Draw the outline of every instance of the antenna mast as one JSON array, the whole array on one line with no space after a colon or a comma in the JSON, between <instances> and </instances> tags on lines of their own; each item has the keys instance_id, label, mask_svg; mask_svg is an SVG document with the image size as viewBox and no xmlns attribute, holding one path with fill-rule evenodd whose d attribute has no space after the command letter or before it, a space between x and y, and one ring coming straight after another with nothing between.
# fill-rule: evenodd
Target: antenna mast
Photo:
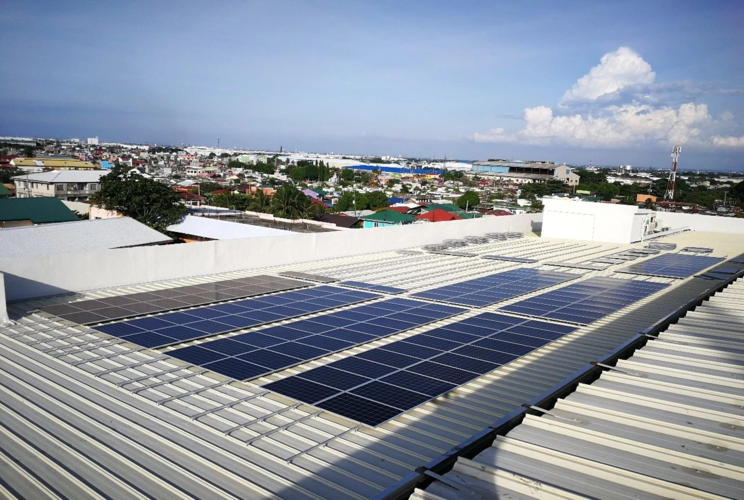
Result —
<instances>
[{"instance_id":1,"label":"antenna mast","mask_svg":"<svg viewBox=\"0 0 744 500\"><path fill-rule=\"evenodd\" d=\"M668 183L667 189L664 195L664 199L673 200L675 188L676 177L678 158L681 152L681 146L674 146L671 154L672 160L672 166L669 178Z\"/></svg>"}]
</instances>

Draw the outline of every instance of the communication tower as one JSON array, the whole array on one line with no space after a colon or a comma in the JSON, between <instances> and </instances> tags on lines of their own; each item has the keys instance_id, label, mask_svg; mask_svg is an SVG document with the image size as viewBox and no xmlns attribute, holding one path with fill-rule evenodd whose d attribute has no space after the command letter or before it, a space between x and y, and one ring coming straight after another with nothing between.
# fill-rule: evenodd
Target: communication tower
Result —
<instances>
[{"instance_id":1,"label":"communication tower","mask_svg":"<svg viewBox=\"0 0 744 500\"><path fill-rule=\"evenodd\" d=\"M681 152L681 146L674 146L671 154L672 160L672 166L669 178L668 183L667 189L664 195L664 199L673 200L675 188L676 176L678 162L678 158Z\"/></svg>"}]
</instances>

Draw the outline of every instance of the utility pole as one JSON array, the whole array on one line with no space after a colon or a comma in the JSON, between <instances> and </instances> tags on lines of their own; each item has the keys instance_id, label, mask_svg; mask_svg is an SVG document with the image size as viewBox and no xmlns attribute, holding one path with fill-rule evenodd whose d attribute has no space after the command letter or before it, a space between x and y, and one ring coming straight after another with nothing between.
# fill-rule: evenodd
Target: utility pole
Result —
<instances>
[{"instance_id":1,"label":"utility pole","mask_svg":"<svg viewBox=\"0 0 744 500\"><path fill-rule=\"evenodd\" d=\"M675 188L677 167L678 163L678 158L681 152L681 146L674 146L671 154L672 160L672 166L669 178L668 183L667 189L664 195L664 199L673 200Z\"/></svg>"}]
</instances>

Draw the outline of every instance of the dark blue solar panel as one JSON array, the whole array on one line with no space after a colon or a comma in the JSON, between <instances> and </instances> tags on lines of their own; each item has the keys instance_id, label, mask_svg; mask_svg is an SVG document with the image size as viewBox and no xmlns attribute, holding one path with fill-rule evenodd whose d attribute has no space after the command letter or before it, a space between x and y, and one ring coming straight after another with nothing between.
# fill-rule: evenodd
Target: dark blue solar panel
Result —
<instances>
[{"instance_id":1,"label":"dark blue solar panel","mask_svg":"<svg viewBox=\"0 0 744 500\"><path fill-rule=\"evenodd\" d=\"M379 297L375 294L329 286L320 286L306 290L281 293L276 295L192 309L97 326L96 330L137 343L145 347L158 347L228 332L253 326L287 319ZM288 340L327 330L327 325L307 323L299 334L295 330L285 331L275 336ZM145 333L156 333L158 336L140 336Z\"/></svg>"},{"instance_id":2,"label":"dark blue solar panel","mask_svg":"<svg viewBox=\"0 0 744 500\"><path fill-rule=\"evenodd\" d=\"M327 324L323 316L283 325L271 326L256 332L250 332L234 336L227 340L247 345L243 351L235 344L223 345L224 339L201 343L199 348L221 353L220 358L237 357L243 361L276 371L383 337L418 327L444 317L460 313L464 309L452 307L437 312L435 317L417 314L417 310L429 307L426 303L409 300L392 299L375 304L377 312L387 315L382 317L360 314L354 323L342 322L346 325L341 327L334 326L339 313L328 314L335 320ZM367 355L361 355L359 361L372 363L360 367L369 371L351 372L376 379L375 370L381 370L381 374L388 374L390 370L410 365L418 361L418 357L412 357L408 352L416 356L438 354L442 352L411 344L402 344L396 352L395 347L372 351ZM213 321L206 320L187 324L191 328L205 328L231 317L227 316ZM369 311L371 306L360 306L344 312ZM198 358L193 358L195 364L213 363L217 358L212 357L208 361L199 362ZM306 292L293 292L296 297ZM456 332L452 332L465 337L469 336ZM376 324L382 322L387 326ZM213 343L216 347L211 349Z\"/></svg>"},{"instance_id":3,"label":"dark blue solar panel","mask_svg":"<svg viewBox=\"0 0 744 500\"><path fill-rule=\"evenodd\" d=\"M483 314L376 348L282 380L283 384L273 383L264 387L370 425L377 425L393 417L531 352L555 339L574 331L575 327L556 325L540 321L506 316L494 313ZM292 380L307 379L335 391L327 399L317 400L315 390L305 396L302 390L295 390ZM458 343L434 335L457 337ZM364 414L359 408L369 408L370 414ZM476 335L466 334L472 328ZM539 338L531 335L541 335L549 338ZM396 413L390 412L390 408L398 409Z\"/></svg>"},{"instance_id":4,"label":"dark blue solar panel","mask_svg":"<svg viewBox=\"0 0 744 500\"><path fill-rule=\"evenodd\" d=\"M667 287L667 284L602 277L597 277L556 290L523 300L502 308L504 311L586 325L598 320L635 302ZM544 338L560 336L560 332L537 332L531 334Z\"/></svg>"},{"instance_id":5,"label":"dark blue solar panel","mask_svg":"<svg viewBox=\"0 0 744 500\"><path fill-rule=\"evenodd\" d=\"M558 272L524 268L518 268L484 277L457 283L418 293L412 296L438 301L479 307L492 304L564 282L578 277L577 275Z\"/></svg>"},{"instance_id":6,"label":"dark blue solar panel","mask_svg":"<svg viewBox=\"0 0 744 500\"><path fill-rule=\"evenodd\" d=\"M374 284L356 281L343 281L338 284L346 286L353 288L355 288L390 294L400 294L405 292L406 290L400 288L388 286Z\"/></svg>"},{"instance_id":7,"label":"dark blue solar panel","mask_svg":"<svg viewBox=\"0 0 744 500\"><path fill-rule=\"evenodd\" d=\"M685 278L693 275L724 260L723 258L707 256L675 254L663 254L642 262L638 262L627 267L619 270L619 272L674 278Z\"/></svg>"}]
</instances>

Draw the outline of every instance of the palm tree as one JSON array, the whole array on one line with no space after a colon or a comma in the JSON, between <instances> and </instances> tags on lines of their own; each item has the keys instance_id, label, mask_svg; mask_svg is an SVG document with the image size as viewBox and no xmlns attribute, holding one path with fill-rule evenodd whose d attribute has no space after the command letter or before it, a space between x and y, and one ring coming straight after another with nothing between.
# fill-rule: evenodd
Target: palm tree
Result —
<instances>
[{"instance_id":1,"label":"palm tree","mask_svg":"<svg viewBox=\"0 0 744 500\"><path fill-rule=\"evenodd\" d=\"M277 217L293 219L302 218L307 218L310 202L309 198L292 186L288 185L284 185L277 190L272 199L271 204L272 214Z\"/></svg>"},{"instance_id":2,"label":"palm tree","mask_svg":"<svg viewBox=\"0 0 744 500\"><path fill-rule=\"evenodd\" d=\"M262 189L259 189L251 199L249 205L249 210L256 212L266 213L270 212L271 204L271 199L266 195Z\"/></svg>"}]
</instances>

